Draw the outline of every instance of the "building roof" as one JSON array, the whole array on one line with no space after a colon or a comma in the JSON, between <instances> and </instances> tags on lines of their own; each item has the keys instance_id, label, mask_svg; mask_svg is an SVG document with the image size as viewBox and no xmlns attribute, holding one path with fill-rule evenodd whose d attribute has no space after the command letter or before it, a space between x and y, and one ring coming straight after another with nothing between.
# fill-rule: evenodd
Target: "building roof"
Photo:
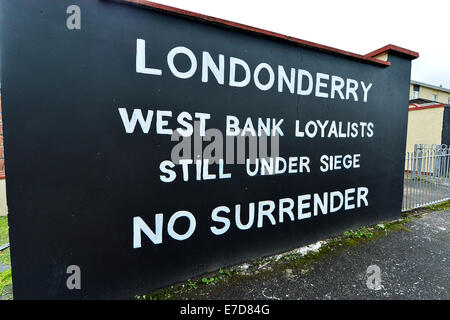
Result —
<instances>
[{"instance_id":1,"label":"building roof","mask_svg":"<svg viewBox=\"0 0 450 320\"><path fill-rule=\"evenodd\" d=\"M420 110L434 108L444 107L446 106L445 104L426 99L422 98L416 98L418 99L413 99L409 101L409 111Z\"/></svg>"},{"instance_id":2,"label":"building roof","mask_svg":"<svg viewBox=\"0 0 450 320\"><path fill-rule=\"evenodd\" d=\"M423 98L415 98L417 99L413 99L409 100L409 103L412 104L422 105L429 104L441 104L435 101Z\"/></svg>"},{"instance_id":3,"label":"building roof","mask_svg":"<svg viewBox=\"0 0 450 320\"><path fill-rule=\"evenodd\" d=\"M445 88L440 86L437 86L421 82L413 80L411 80L411 84L419 85L422 86L430 88L441 91L445 92L450 93L450 89Z\"/></svg>"},{"instance_id":4,"label":"building roof","mask_svg":"<svg viewBox=\"0 0 450 320\"><path fill-rule=\"evenodd\" d=\"M395 45L389 44L381 48L371 52L365 55L367 57L375 57L380 55L384 53L388 53L393 52L400 55L405 57L411 60L413 60L419 57L419 53L414 51L397 46Z\"/></svg>"}]
</instances>

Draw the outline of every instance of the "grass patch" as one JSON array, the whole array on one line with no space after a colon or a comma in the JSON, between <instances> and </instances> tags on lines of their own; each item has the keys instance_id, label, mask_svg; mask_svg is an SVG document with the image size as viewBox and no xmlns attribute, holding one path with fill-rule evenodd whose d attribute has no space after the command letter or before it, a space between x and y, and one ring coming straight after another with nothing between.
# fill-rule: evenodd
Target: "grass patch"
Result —
<instances>
[{"instance_id":1,"label":"grass patch","mask_svg":"<svg viewBox=\"0 0 450 320\"><path fill-rule=\"evenodd\" d=\"M193 279L188 279L187 281L180 284L165 288L159 290L151 294L147 295L136 295L134 299L141 300L167 300L181 297L185 296L192 291L203 290L222 284L230 280L236 273L230 270L226 269L219 269L219 271L213 274L210 274L201 278Z\"/></svg>"},{"instance_id":2,"label":"grass patch","mask_svg":"<svg viewBox=\"0 0 450 320\"><path fill-rule=\"evenodd\" d=\"M0 246L9 242L9 233L8 218L6 217L0 217ZM0 252L0 264L5 265L9 265L11 264L10 259L10 249L8 248Z\"/></svg>"},{"instance_id":3,"label":"grass patch","mask_svg":"<svg viewBox=\"0 0 450 320\"><path fill-rule=\"evenodd\" d=\"M364 238L371 239L373 236L373 232L368 228L364 227L355 231L351 230L347 231L344 232L344 236L347 237L349 237L355 239L359 239Z\"/></svg>"},{"instance_id":4,"label":"grass patch","mask_svg":"<svg viewBox=\"0 0 450 320\"><path fill-rule=\"evenodd\" d=\"M5 265L11 265L10 256L10 248L8 248L0 252L0 264Z\"/></svg>"},{"instance_id":5,"label":"grass patch","mask_svg":"<svg viewBox=\"0 0 450 320\"><path fill-rule=\"evenodd\" d=\"M429 209L433 211L450 210L450 201L446 201L441 203L435 204L428 206L428 210Z\"/></svg>"},{"instance_id":6,"label":"grass patch","mask_svg":"<svg viewBox=\"0 0 450 320\"><path fill-rule=\"evenodd\" d=\"M12 284L12 279L11 268L0 273L0 296L11 294Z\"/></svg>"},{"instance_id":7,"label":"grass patch","mask_svg":"<svg viewBox=\"0 0 450 320\"><path fill-rule=\"evenodd\" d=\"M10 268L0 273L0 297L9 294L11 294L12 282L11 272L11 268ZM0 217L0 246L9 242L9 234L8 217ZM0 265L7 266L11 266L10 255L10 248L0 251Z\"/></svg>"},{"instance_id":8,"label":"grass patch","mask_svg":"<svg viewBox=\"0 0 450 320\"><path fill-rule=\"evenodd\" d=\"M8 223L8 218L6 217L0 217L0 245L7 243L9 241L9 237L8 230L9 230Z\"/></svg>"}]
</instances>

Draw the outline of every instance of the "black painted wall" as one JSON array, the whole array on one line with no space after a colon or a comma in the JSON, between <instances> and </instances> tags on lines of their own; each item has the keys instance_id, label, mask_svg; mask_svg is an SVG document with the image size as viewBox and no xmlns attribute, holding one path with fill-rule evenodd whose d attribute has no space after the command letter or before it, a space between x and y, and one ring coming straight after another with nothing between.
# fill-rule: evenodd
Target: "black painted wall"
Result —
<instances>
[{"instance_id":1,"label":"black painted wall","mask_svg":"<svg viewBox=\"0 0 450 320\"><path fill-rule=\"evenodd\" d=\"M2 1L2 98L4 117L5 148L13 278L15 298L127 298L228 265L294 248L352 228L400 217L411 61L404 57L390 54L391 67L382 67L268 38L162 13L105 1L83 0ZM226 114L252 118L265 117L306 120L371 121L375 123L375 136L371 139L322 139L302 140L294 137L294 125L286 126L280 148L281 156L304 155L317 159L323 154L361 153L361 169L321 174L315 161L311 174L247 177L240 166L230 167L233 177L230 181L176 182L164 185L159 179L159 162L169 158L174 143L166 136L125 133L116 108L170 109L176 114L181 111L213 113L208 127L223 129ZM262 92L253 86L234 88L219 85L213 81L203 85L199 72L187 81L171 76L164 59L169 49L182 44L194 51L199 62L201 50L242 58L253 68L260 62L333 74L374 83L367 103L327 99L276 92L276 84L270 91ZM233 228L220 238L210 233L210 211L220 205L246 204L250 202L344 189L363 185L369 188L369 207L246 231ZM139 214L152 227L155 213L171 214L179 210L191 210L197 218L197 230L190 239L183 241L170 240L164 233L164 243L159 245L146 244L140 249L132 249L132 219ZM136 38L146 39L151 46L152 63L163 67L164 78L135 73ZM82 29L75 32L67 31L65 9L71 4L79 4L82 10ZM67 265L78 264L82 271L82 290L66 289Z\"/></svg>"}]
</instances>

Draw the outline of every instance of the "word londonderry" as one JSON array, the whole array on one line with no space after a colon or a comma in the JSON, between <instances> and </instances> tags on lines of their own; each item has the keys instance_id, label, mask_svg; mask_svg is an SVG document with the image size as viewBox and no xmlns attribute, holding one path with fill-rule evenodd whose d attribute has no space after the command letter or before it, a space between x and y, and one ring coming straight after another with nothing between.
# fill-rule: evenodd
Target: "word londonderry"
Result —
<instances>
[{"instance_id":1,"label":"word londonderry","mask_svg":"<svg viewBox=\"0 0 450 320\"><path fill-rule=\"evenodd\" d=\"M292 67L286 68L280 65L274 66L264 62L259 63L252 71L247 61L236 57L230 57L226 59L223 54L219 54L214 57L207 51L202 51L200 68L196 54L188 48L183 46L179 46L170 50L167 54L167 65L173 76L182 79L188 79L192 77L201 69L201 81L206 83L210 80L209 75L213 75L218 84L234 87L246 87L252 82L260 91L267 91L276 86L279 93L286 91L291 93L305 96L312 95L323 98L360 101L367 102L369 92L373 83L366 84L362 80L358 81L350 78L343 78L337 75L332 75L318 72L314 74L306 70ZM162 67L149 66L151 61L146 61L146 41L142 39L136 39L136 73L158 76L163 76ZM189 69L185 70L187 66L175 63L180 60L177 56L189 60ZM228 80L225 84L225 72L227 68ZM151 43L147 48L151 53ZM228 66L225 66L227 60Z\"/></svg>"}]
</instances>

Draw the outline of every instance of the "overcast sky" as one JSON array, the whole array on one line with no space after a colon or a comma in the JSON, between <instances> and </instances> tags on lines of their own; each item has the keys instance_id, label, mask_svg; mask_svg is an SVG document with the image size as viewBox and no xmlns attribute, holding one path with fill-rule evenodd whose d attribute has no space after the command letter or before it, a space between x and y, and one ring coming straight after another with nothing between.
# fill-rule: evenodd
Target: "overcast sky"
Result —
<instances>
[{"instance_id":1,"label":"overcast sky","mask_svg":"<svg viewBox=\"0 0 450 320\"><path fill-rule=\"evenodd\" d=\"M365 54L388 44L394 44L418 52L421 56L413 61L411 79L439 86L450 88L450 0L444 0L388 0L369 1L355 0L316 0L312 1L292 0L228 0L224 1L214 0L154 0L156 2L276 32L361 54Z\"/></svg>"}]
</instances>

